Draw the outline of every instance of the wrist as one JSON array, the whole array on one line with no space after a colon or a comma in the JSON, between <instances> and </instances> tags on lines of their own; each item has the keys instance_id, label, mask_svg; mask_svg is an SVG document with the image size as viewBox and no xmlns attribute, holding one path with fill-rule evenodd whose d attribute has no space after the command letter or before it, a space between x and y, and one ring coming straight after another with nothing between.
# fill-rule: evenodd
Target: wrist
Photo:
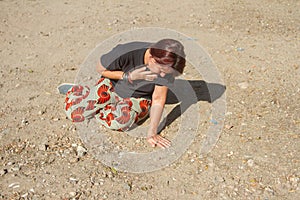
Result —
<instances>
[{"instance_id":1,"label":"wrist","mask_svg":"<svg viewBox=\"0 0 300 200\"><path fill-rule=\"evenodd\" d=\"M157 131L150 128L147 133L147 137L149 137L147 138L157 135Z\"/></svg>"},{"instance_id":2,"label":"wrist","mask_svg":"<svg viewBox=\"0 0 300 200\"><path fill-rule=\"evenodd\" d=\"M124 72L122 76L122 79L120 79L124 81L132 84L133 83L130 77L130 72L126 73Z\"/></svg>"},{"instance_id":3,"label":"wrist","mask_svg":"<svg viewBox=\"0 0 300 200\"><path fill-rule=\"evenodd\" d=\"M130 72L128 72L128 83L129 81L132 85L133 83L132 76Z\"/></svg>"}]
</instances>

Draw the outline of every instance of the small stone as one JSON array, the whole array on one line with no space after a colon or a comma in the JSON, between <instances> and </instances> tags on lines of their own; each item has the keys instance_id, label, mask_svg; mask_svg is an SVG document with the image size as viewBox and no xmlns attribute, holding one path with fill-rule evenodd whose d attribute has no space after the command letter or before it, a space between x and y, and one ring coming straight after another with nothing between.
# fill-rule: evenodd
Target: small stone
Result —
<instances>
[{"instance_id":1,"label":"small stone","mask_svg":"<svg viewBox=\"0 0 300 200\"><path fill-rule=\"evenodd\" d=\"M242 52L240 51L244 51L244 48L240 47L239 47L235 50Z\"/></svg>"},{"instance_id":2,"label":"small stone","mask_svg":"<svg viewBox=\"0 0 300 200\"><path fill-rule=\"evenodd\" d=\"M14 188L19 188L20 186L20 184L16 182L17 183L12 183L7 187L11 188L16 189Z\"/></svg>"},{"instance_id":3,"label":"small stone","mask_svg":"<svg viewBox=\"0 0 300 200\"><path fill-rule=\"evenodd\" d=\"M233 128L233 126L231 125L225 125L225 128L229 130Z\"/></svg>"},{"instance_id":4,"label":"small stone","mask_svg":"<svg viewBox=\"0 0 300 200\"><path fill-rule=\"evenodd\" d=\"M48 147L48 145L44 144L40 144L38 147L39 150L42 151L46 151Z\"/></svg>"},{"instance_id":5,"label":"small stone","mask_svg":"<svg viewBox=\"0 0 300 200\"><path fill-rule=\"evenodd\" d=\"M131 191L132 187L131 184L126 183L125 185L124 183L124 189L130 191Z\"/></svg>"},{"instance_id":6,"label":"small stone","mask_svg":"<svg viewBox=\"0 0 300 200\"><path fill-rule=\"evenodd\" d=\"M76 157L73 157L69 158L69 160L70 163L75 163L79 161L80 160Z\"/></svg>"},{"instance_id":7,"label":"small stone","mask_svg":"<svg viewBox=\"0 0 300 200\"><path fill-rule=\"evenodd\" d=\"M242 89L247 89L249 85L248 82L240 82L242 83L238 83L238 86Z\"/></svg>"},{"instance_id":8,"label":"small stone","mask_svg":"<svg viewBox=\"0 0 300 200\"><path fill-rule=\"evenodd\" d=\"M78 147L77 146L77 145L78 144L74 143L70 145L74 148Z\"/></svg>"},{"instance_id":9,"label":"small stone","mask_svg":"<svg viewBox=\"0 0 300 200\"><path fill-rule=\"evenodd\" d=\"M116 24L120 21L117 19L116 19L111 23Z\"/></svg>"},{"instance_id":10,"label":"small stone","mask_svg":"<svg viewBox=\"0 0 300 200\"><path fill-rule=\"evenodd\" d=\"M11 171L17 172L15 171L20 171L21 167L20 169L20 166L13 166L11 169Z\"/></svg>"},{"instance_id":11,"label":"small stone","mask_svg":"<svg viewBox=\"0 0 300 200\"><path fill-rule=\"evenodd\" d=\"M69 180L71 183L78 183L78 180L76 178L70 177Z\"/></svg>"},{"instance_id":12,"label":"small stone","mask_svg":"<svg viewBox=\"0 0 300 200\"><path fill-rule=\"evenodd\" d=\"M84 156L87 152L87 151L84 147L80 146L77 146L77 150L75 151L77 151L77 155L79 158Z\"/></svg>"},{"instance_id":13,"label":"small stone","mask_svg":"<svg viewBox=\"0 0 300 200\"><path fill-rule=\"evenodd\" d=\"M75 197L77 193L75 192L71 192L69 193L70 197Z\"/></svg>"},{"instance_id":14,"label":"small stone","mask_svg":"<svg viewBox=\"0 0 300 200\"><path fill-rule=\"evenodd\" d=\"M40 115L42 115L46 112L41 110L37 113Z\"/></svg>"},{"instance_id":15,"label":"small stone","mask_svg":"<svg viewBox=\"0 0 300 200\"><path fill-rule=\"evenodd\" d=\"M254 160L250 159L247 161L247 163L249 167L253 167L254 165Z\"/></svg>"},{"instance_id":16,"label":"small stone","mask_svg":"<svg viewBox=\"0 0 300 200\"><path fill-rule=\"evenodd\" d=\"M231 157L233 155L233 151L230 151L229 154L226 155L229 157Z\"/></svg>"},{"instance_id":17,"label":"small stone","mask_svg":"<svg viewBox=\"0 0 300 200\"><path fill-rule=\"evenodd\" d=\"M227 116L232 115L232 112L226 112L225 115Z\"/></svg>"},{"instance_id":18,"label":"small stone","mask_svg":"<svg viewBox=\"0 0 300 200\"><path fill-rule=\"evenodd\" d=\"M25 119L22 119L21 124L24 125L28 125L29 123L29 121Z\"/></svg>"},{"instance_id":19,"label":"small stone","mask_svg":"<svg viewBox=\"0 0 300 200\"><path fill-rule=\"evenodd\" d=\"M0 172L0 176L2 176L8 173L8 170L6 169L1 169Z\"/></svg>"},{"instance_id":20,"label":"small stone","mask_svg":"<svg viewBox=\"0 0 300 200\"><path fill-rule=\"evenodd\" d=\"M26 193L22 195L20 196L25 199L28 195L28 193Z\"/></svg>"}]
</instances>

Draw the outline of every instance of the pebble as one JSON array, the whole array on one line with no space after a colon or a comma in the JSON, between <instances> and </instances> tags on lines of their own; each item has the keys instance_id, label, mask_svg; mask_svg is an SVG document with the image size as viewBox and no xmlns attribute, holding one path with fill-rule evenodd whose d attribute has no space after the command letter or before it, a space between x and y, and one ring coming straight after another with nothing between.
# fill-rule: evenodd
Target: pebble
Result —
<instances>
[{"instance_id":1,"label":"pebble","mask_svg":"<svg viewBox=\"0 0 300 200\"><path fill-rule=\"evenodd\" d=\"M23 198L26 198L28 195L28 193L26 193L20 196Z\"/></svg>"},{"instance_id":2,"label":"pebble","mask_svg":"<svg viewBox=\"0 0 300 200\"><path fill-rule=\"evenodd\" d=\"M21 124L24 125L28 125L29 123L30 122L26 119L22 119Z\"/></svg>"},{"instance_id":3,"label":"pebble","mask_svg":"<svg viewBox=\"0 0 300 200\"><path fill-rule=\"evenodd\" d=\"M247 163L249 167L253 167L254 165L254 160L250 159L247 161Z\"/></svg>"},{"instance_id":4,"label":"pebble","mask_svg":"<svg viewBox=\"0 0 300 200\"><path fill-rule=\"evenodd\" d=\"M79 145L78 147L77 145L77 151L76 149L77 153L77 156L80 158L84 156L87 152L87 150L83 147Z\"/></svg>"},{"instance_id":5,"label":"pebble","mask_svg":"<svg viewBox=\"0 0 300 200\"><path fill-rule=\"evenodd\" d=\"M20 169L20 166L13 166L11 169L11 171L17 172L15 171L20 171L21 167Z\"/></svg>"},{"instance_id":6,"label":"pebble","mask_svg":"<svg viewBox=\"0 0 300 200\"><path fill-rule=\"evenodd\" d=\"M245 49L241 47L238 47L236 50L241 52L242 51L246 50Z\"/></svg>"},{"instance_id":7,"label":"pebble","mask_svg":"<svg viewBox=\"0 0 300 200\"><path fill-rule=\"evenodd\" d=\"M11 188L16 189L14 188L19 188L20 186L21 185L17 182L13 183L12 183L7 187Z\"/></svg>"},{"instance_id":8,"label":"pebble","mask_svg":"<svg viewBox=\"0 0 300 200\"><path fill-rule=\"evenodd\" d=\"M2 176L6 174L7 172L8 174L8 170L6 169L1 169L0 172L0 176Z\"/></svg>"},{"instance_id":9,"label":"pebble","mask_svg":"<svg viewBox=\"0 0 300 200\"><path fill-rule=\"evenodd\" d=\"M229 130L233 128L233 126L231 125L225 125L225 128Z\"/></svg>"},{"instance_id":10,"label":"pebble","mask_svg":"<svg viewBox=\"0 0 300 200\"><path fill-rule=\"evenodd\" d=\"M42 115L46 112L44 111L40 110L38 113L38 115Z\"/></svg>"},{"instance_id":11,"label":"pebble","mask_svg":"<svg viewBox=\"0 0 300 200\"><path fill-rule=\"evenodd\" d=\"M249 85L248 82L240 82L242 83L238 83L238 86L242 89L247 89Z\"/></svg>"},{"instance_id":12,"label":"pebble","mask_svg":"<svg viewBox=\"0 0 300 200\"><path fill-rule=\"evenodd\" d=\"M225 115L227 116L232 115L232 112L226 112Z\"/></svg>"},{"instance_id":13,"label":"pebble","mask_svg":"<svg viewBox=\"0 0 300 200\"><path fill-rule=\"evenodd\" d=\"M227 157L231 157L233 155L233 151L230 151L227 155Z\"/></svg>"},{"instance_id":14,"label":"pebble","mask_svg":"<svg viewBox=\"0 0 300 200\"><path fill-rule=\"evenodd\" d=\"M77 193L75 192L71 192L69 193L70 197L75 197Z\"/></svg>"},{"instance_id":15,"label":"pebble","mask_svg":"<svg viewBox=\"0 0 300 200\"><path fill-rule=\"evenodd\" d=\"M42 151L46 151L48 147L48 145L44 144L40 144L38 147L39 150Z\"/></svg>"},{"instance_id":16,"label":"pebble","mask_svg":"<svg viewBox=\"0 0 300 200\"><path fill-rule=\"evenodd\" d=\"M78 181L76 178L70 177L69 180L71 183L77 183Z\"/></svg>"},{"instance_id":17,"label":"pebble","mask_svg":"<svg viewBox=\"0 0 300 200\"><path fill-rule=\"evenodd\" d=\"M56 122L60 120L60 118L53 118L53 122L54 121Z\"/></svg>"},{"instance_id":18,"label":"pebble","mask_svg":"<svg viewBox=\"0 0 300 200\"><path fill-rule=\"evenodd\" d=\"M73 157L69 158L69 160L70 163L75 163L79 161L80 160L76 157Z\"/></svg>"},{"instance_id":19,"label":"pebble","mask_svg":"<svg viewBox=\"0 0 300 200\"><path fill-rule=\"evenodd\" d=\"M125 190L131 191L132 187L130 184L126 183L125 183L123 187L124 187Z\"/></svg>"}]
</instances>

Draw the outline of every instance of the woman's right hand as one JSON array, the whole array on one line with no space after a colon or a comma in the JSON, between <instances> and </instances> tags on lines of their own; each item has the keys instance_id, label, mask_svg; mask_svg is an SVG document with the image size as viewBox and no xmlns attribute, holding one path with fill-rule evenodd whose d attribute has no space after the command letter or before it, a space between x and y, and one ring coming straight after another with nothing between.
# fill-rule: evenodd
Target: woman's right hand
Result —
<instances>
[{"instance_id":1,"label":"woman's right hand","mask_svg":"<svg viewBox=\"0 0 300 200\"><path fill-rule=\"evenodd\" d=\"M157 134L149 137L147 137L148 144L149 142L151 146L154 147L158 146L159 147L164 148L162 149L169 148L171 145L171 141L170 141L167 139Z\"/></svg>"},{"instance_id":2,"label":"woman's right hand","mask_svg":"<svg viewBox=\"0 0 300 200\"><path fill-rule=\"evenodd\" d=\"M130 78L132 81L136 80L140 80L142 79L148 81L152 81L156 79L157 78L157 74L154 73L145 69L147 69L147 67L143 67L141 68L135 69L134 71L130 72Z\"/></svg>"}]
</instances>

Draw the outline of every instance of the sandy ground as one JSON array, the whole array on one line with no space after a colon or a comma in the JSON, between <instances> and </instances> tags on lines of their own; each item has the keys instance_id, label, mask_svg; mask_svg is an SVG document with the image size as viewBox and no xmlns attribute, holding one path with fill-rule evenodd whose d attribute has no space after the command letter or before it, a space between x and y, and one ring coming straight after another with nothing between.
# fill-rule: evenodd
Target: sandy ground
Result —
<instances>
[{"instance_id":1,"label":"sandy ground","mask_svg":"<svg viewBox=\"0 0 300 200\"><path fill-rule=\"evenodd\" d=\"M300 4L298 0L206 1L157 1L68 1L6 1L0 0L0 56L1 60L0 77L1 102L0 115L0 199L205 199L300 199L300 139L299 135L300 117L299 111L300 91L299 46ZM77 134L76 126L66 119L62 108L64 97L56 93L56 86L64 82L73 82L81 64L96 45L115 34L138 27L157 27L173 29L191 37L209 53L222 76L226 86L226 95L227 109L225 124L219 141L213 150L206 156L200 156L199 151L203 139L201 130L189 148L178 160L167 167L157 171L141 174L120 172L104 165L95 158ZM78 154L78 145L87 150L87 154ZM176 127L176 120L169 128ZM200 102L209 107L208 102Z\"/></svg>"}]
</instances>

